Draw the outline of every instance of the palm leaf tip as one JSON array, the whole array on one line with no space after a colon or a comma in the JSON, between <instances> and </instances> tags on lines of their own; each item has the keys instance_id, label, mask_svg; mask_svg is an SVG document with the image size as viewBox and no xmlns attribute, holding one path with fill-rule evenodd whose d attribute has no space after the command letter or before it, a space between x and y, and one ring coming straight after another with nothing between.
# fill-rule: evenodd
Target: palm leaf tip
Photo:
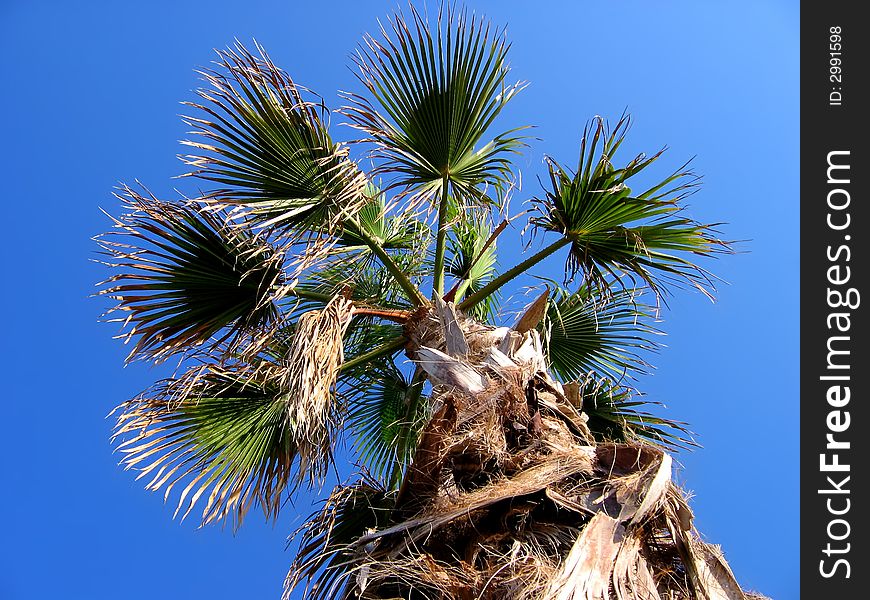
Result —
<instances>
[{"instance_id":1,"label":"palm leaf tip","mask_svg":"<svg viewBox=\"0 0 870 600\"><path fill-rule=\"evenodd\" d=\"M573 173L549 158L550 187L543 198L534 199L537 214L529 222L538 230L557 232L572 242L567 265L568 278L580 271L588 283L606 286L608 279L622 280L623 274L631 281L639 280L658 295L666 291L669 284L689 283L711 297L714 290L713 277L690 259L690 255L707 256L730 250L729 244L716 237L715 225L703 224L683 216L683 200L697 189L699 179L684 166L638 195L628 185L631 179L654 163L665 151L649 156L639 155L619 169L614 165L616 152L623 142L629 127L629 118L625 115L612 130L600 116L587 125L582 141L578 168Z\"/></svg>"},{"instance_id":2,"label":"palm leaf tip","mask_svg":"<svg viewBox=\"0 0 870 600\"><path fill-rule=\"evenodd\" d=\"M114 220L114 229L98 238L105 264L117 272L101 284L99 293L118 301L109 313L121 313L126 333L121 335L127 341L136 340L128 360L138 357L161 360L174 353L186 351L211 340L218 342L229 341L233 347L250 333L269 329L279 316L276 303L282 295L283 255L266 242L228 224L223 213L203 210L192 202L174 203L161 201L149 193L143 195L126 186L117 195L128 212Z\"/></svg>"},{"instance_id":3,"label":"palm leaf tip","mask_svg":"<svg viewBox=\"0 0 870 600\"><path fill-rule=\"evenodd\" d=\"M113 438L119 445L115 448L124 455L123 465L139 472L138 478L148 478L146 489L163 492L167 500L175 488L182 487L174 514L186 518L197 504L204 504L201 520L203 524L230 519L238 526L252 507L260 505L268 519L276 517L289 484L296 479L297 447L284 426L285 410L276 381L278 377L277 365L260 365L259 370L233 369L219 367L193 368L180 378L164 380L136 398L122 405Z\"/></svg>"},{"instance_id":4,"label":"palm leaf tip","mask_svg":"<svg viewBox=\"0 0 870 600\"><path fill-rule=\"evenodd\" d=\"M371 98L346 93L350 105L343 109L355 127L366 133L375 145L374 156L379 164L377 171L395 177L389 186L409 191L415 201L434 201L446 183L461 196L481 202L489 202L479 185L504 187L510 179L509 155L517 150L523 143L513 130L496 135L488 141L482 141L493 122L506 104L523 86L506 84L508 45L501 31L496 31L483 19L449 7L441 10L435 23L428 22L412 6L410 20L400 11L381 28L381 40L368 35L355 57L360 79Z\"/></svg>"},{"instance_id":5,"label":"palm leaf tip","mask_svg":"<svg viewBox=\"0 0 870 600\"><path fill-rule=\"evenodd\" d=\"M347 148L333 141L328 133L327 114L322 104L304 99L305 90L274 64L260 46L258 57L237 43L236 48L218 52L218 69L200 72L210 88L198 91L203 103L185 103L200 113L201 117L185 116L185 122L195 128L191 133L202 141L187 140L182 143L203 153L181 157L194 169L190 174L219 185L211 194L215 202L244 206L255 223L296 237L312 233L335 233L346 216L354 214L367 202L364 192L366 179L348 156Z\"/></svg>"}]
</instances>

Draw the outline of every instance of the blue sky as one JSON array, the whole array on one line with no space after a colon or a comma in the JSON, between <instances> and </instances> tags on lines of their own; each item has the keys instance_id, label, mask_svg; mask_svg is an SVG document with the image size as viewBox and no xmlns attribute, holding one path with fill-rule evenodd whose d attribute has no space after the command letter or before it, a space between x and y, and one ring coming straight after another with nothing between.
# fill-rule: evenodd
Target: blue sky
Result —
<instances>
[{"instance_id":1,"label":"blue sky","mask_svg":"<svg viewBox=\"0 0 870 600\"><path fill-rule=\"evenodd\" d=\"M109 227L98 207L118 213L112 186L139 179L159 195L170 197L184 166L176 158L185 129L177 115L199 84L193 69L212 61L214 48L256 38L291 76L338 107L337 89L356 89L348 58L361 37L396 6L396 2L227 2L77 3L4 0L0 6L0 54L6 58L0 98L7 251L2 301L7 320L0 334L0 351L7 374L7 425L0 439L3 474L0 598L278 597L291 556L284 541L311 509L311 497L300 497L273 526L252 515L239 533L172 521L172 509L120 468L107 440L112 424L105 414L162 374L141 364L123 368L124 347L110 338L117 330L96 320L107 304L88 297L105 273L95 263L93 236ZM715 305L698 294L677 294L662 315L667 347L654 359L657 370L638 384L650 399L667 404L666 415L689 422L704 448L680 454L678 478L694 496L695 523L707 540L721 545L741 584L780 600L798 598L798 197L798 2L580 2L516 3L471 0L468 5L508 28L512 77L531 83L502 115L501 125L535 124L533 147L516 163L525 176L516 203L538 193L544 152L569 165L575 162L583 124L596 113L616 120L627 106L635 121L623 157L669 145L662 172L694 156L693 169L704 177L703 190L691 198L691 217L722 223L723 237L738 241L741 252L706 265L724 280Z\"/></svg>"}]
</instances>

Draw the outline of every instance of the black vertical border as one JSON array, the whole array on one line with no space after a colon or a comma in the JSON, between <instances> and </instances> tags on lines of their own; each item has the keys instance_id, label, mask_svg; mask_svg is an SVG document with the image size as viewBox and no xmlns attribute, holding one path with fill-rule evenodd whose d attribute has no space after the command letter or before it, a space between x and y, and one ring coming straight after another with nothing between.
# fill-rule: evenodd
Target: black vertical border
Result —
<instances>
[{"instance_id":1,"label":"black vertical border","mask_svg":"<svg viewBox=\"0 0 870 600\"><path fill-rule=\"evenodd\" d=\"M801 6L800 164L800 304L801 519L800 584L803 598L859 600L870 597L870 573L867 492L870 482L870 416L866 406L870 401L870 335L867 314L870 309L870 290L868 286L870 227L867 148L870 143L870 103L866 92L870 66L870 24L857 14L864 3L853 1L803 2ZM838 302L837 290L845 296L853 288L861 297L855 308L830 306ZM823 471L821 460L831 464L836 453L839 464L849 464L849 471ZM849 448L828 448L828 433L836 443L849 443ZM845 403L845 389L831 390L836 385L849 387L849 403ZM848 214L849 226L839 231L831 227L828 221L841 228ZM829 355L829 346L839 351L848 350L849 354ZM829 161L850 169L837 168L828 173ZM770 503L771 518L775 518L776 500ZM821 379L833 375L849 377L843 380ZM842 368L828 367L829 357ZM849 317L830 317L833 312Z\"/></svg>"}]
</instances>

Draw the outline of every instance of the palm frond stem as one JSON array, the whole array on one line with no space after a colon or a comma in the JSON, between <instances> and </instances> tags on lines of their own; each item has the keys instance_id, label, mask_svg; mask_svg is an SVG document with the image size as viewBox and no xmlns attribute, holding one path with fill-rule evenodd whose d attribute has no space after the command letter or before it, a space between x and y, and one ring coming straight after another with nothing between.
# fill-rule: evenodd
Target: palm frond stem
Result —
<instances>
[{"instance_id":1,"label":"palm frond stem","mask_svg":"<svg viewBox=\"0 0 870 600\"><path fill-rule=\"evenodd\" d=\"M291 288L286 288L281 290L284 294L302 299L328 303L333 297L333 295L326 293L317 292L309 290L301 289L297 287L293 287Z\"/></svg>"},{"instance_id":2,"label":"palm frond stem","mask_svg":"<svg viewBox=\"0 0 870 600\"><path fill-rule=\"evenodd\" d=\"M353 219L348 219L352 221L358 231L356 233L378 258L406 294L411 302L416 306L425 306L430 303L392 258L384 249L377 240L370 236L368 232Z\"/></svg>"},{"instance_id":3,"label":"palm frond stem","mask_svg":"<svg viewBox=\"0 0 870 600\"><path fill-rule=\"evenodd\" d=\"M485 299L496 291L505 284L565 246L571 243L572 239L566 236L561 238L552 244L544 248L529 258L494 279L478 291L473 293L462 301L458 306L459 309L466 311Z\"/></svg>"},{"instance_id":4,"label":"palm frond stem","mask_svg":"<svg viewBox=\"0 0 870 600\"><path fill-rule=\"evenodd\" d=\"M417 415L418 407L421 398L424 384L427 377L426 371L418 365L411 380L406 398L408 408L407 415ZM403 478L403 465L397 460L394 465L390 478L388 490L398 490ZM410 432L405 431L400 442L400 447L407 444L407 437Z\"/></svg>"},{"instance_id":5,"label":"palm frond stem","mask_svg":"<svg viewBox=\"0 0 870 600\"><path fill-rule=\"evenodd\" d=\"M402 348L408 341L407 337L400 336L366 353L348 360L342 364L342 370L347 370L373 360L381 356L390 354Z\"/></svg>"},{"instance_id":6,"label":"palm frond stem","mask_svg":"<svg viewBox=\"0 0 870 600\"><path fill-rule=\"evenodd\" d=\"M443 295L444 287L444 263L447 231L448 227L447 219L448 207L448 191L449 175L445 173L442 180L441 195L438 214L436 244L434 262L434 271L433 298L437 296Z\"/></svg>"},{"instance_id":7,"label":"palm frond stem","mask_svg":"<svg viewBox=\"0 0 870 600\"><path fill-rule=\"evenodd\" d=\"M389 309L377 307L357 306L354 310L355 315L371 316L399 323L406 323L412 313L411 311L398 309Z\"/></svg>"}]
</instances>

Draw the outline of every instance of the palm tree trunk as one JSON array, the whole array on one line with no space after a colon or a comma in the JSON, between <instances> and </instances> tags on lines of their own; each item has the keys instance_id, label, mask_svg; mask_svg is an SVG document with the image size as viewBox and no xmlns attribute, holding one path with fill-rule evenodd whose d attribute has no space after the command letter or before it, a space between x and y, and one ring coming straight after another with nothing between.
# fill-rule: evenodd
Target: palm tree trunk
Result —
<instances>
[{"instance_id":1,"label":"palm tree trunk","mask_svg":"<svg viewBox=\"0 0 870 600\"><path fill-rule=\"evenodd\" d=\"M345 584L344 598L396 599L400 598L582 600L742 599L757 597L742 591L718 549L701 541L692 524L693 516L680 489L671 480L671 456L654 445L596 442L589 430L575 386L563 386L548 375L540 337L527 315L513 329L483 326L438 300L428 316L406 330L410 358L426 371L434 387L432 415L421 434L414 461L408 469L394 505L390 525L370 531L345 550L351 564Z\"/></svg>"}]
</instances>

